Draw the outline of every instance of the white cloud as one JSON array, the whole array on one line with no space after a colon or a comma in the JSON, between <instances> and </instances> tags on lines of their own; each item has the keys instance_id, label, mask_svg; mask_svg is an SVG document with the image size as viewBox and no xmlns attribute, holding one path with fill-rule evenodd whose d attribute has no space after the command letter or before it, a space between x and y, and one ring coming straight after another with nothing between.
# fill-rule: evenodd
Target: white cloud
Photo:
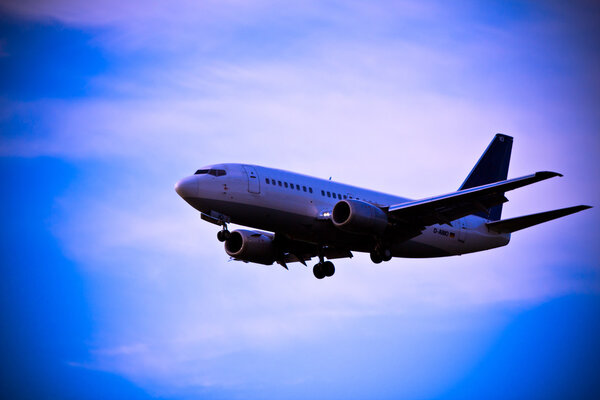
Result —
<instances>
[{"instance_id":1,"label":"white cloud","mask_svg":"<svg viewBox=\"0 0 600 400\"><path fill-rule=\"evenodd\" d=\"M242 40L266 26L284 36L305 36L307 31L334 32L344 32L345 36L358 35L366 31L385 31L396 24L398 19L418 19L436 14L438 6L434 4L425 5L415 1L405 1L386 4L373 5L355 1L319 1L285 2L274 0L256 0L248 1L230 0L222 1L206 0L200 1L180 0L165 2L152 0L141 3L106 0L91 2L82 2L70 0L26 0L5 2L3 6L8 12L27 18L56 21L68 25L85 29L95 29L99 43L109 52L124 53L135 51L149 52L186 53L190 51L210 51ZM274 35L259 41L258 46L278 42L279 38Z\"/></svg>"}]
</instances>

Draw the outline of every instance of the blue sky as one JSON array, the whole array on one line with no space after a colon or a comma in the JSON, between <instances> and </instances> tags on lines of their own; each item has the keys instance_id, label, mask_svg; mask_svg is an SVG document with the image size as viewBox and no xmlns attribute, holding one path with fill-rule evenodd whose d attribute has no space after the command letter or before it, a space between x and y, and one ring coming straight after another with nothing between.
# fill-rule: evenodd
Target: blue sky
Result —
<instances>
[{"instance_id":1,"label":"blue sky","mask_svg":"<svg viewBox=\"0 0 600 400\"><path fill-rule=\"evenodd\" d=\"M509 246L483 253L438 260L398 260L375 267L364 254L337 262L335 279L319 282L302 266L285 269L229 262L213 229L173 192L174 182L203 165L218 162L246 162L283 168L415 198L456 190L496 131L515 136L509 176L516 177L540 170L556 170L565 176L510 193L504 218L578 204L599 205L600 90L599 8L588 1L565 7L559 2L464 2L451 6L441 2L283 2L267 1L81 2L56 0L4 2L0 9L0 169L5 187L2 198L2 389L14 398L395 398L418 399L599 397L600 261L596 232L600 217L598 208L514 234Z\"/></svg>"}]
</instances>

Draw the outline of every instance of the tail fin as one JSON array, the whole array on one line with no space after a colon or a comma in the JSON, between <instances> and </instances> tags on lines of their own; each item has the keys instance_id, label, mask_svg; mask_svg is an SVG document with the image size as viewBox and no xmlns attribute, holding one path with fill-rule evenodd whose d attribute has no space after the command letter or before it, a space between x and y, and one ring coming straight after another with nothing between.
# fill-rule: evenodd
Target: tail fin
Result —
<instances>
[{"instance_id":1,"label":"tail fin","mask_svg":"<svg viewBox=\"0 0 600 400\"><path fill-rule=\"evenodd\" d=\"M509 166L513 140L511 136L500 134L496 134L494 138L458 190L462 190L483 185L500 181L506 180ZM496 222L501 218L502 204L490 208L485 212L475 214Z\"/></svg>"}]
</instances>

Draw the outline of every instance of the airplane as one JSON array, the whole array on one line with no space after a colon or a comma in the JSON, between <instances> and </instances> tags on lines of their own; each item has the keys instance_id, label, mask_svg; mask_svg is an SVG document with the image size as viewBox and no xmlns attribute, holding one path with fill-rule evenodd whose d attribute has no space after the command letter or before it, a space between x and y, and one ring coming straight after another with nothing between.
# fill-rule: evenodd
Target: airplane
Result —
<instances>
[{"instance_id":1,"label":"airplane","mask_svg":"<svg viewBox=\"0 0 600 400\"><path fill-rule=\"evenodd\" d=\"M501 220L501 214L506 192L544 180L562 175L555 172L545 171L507 180L513 137L497 133L457 192L415 200L283 170L247 164L229 163L205 166L175 184L176 193L199 212L202 219L221 227L216 239L224 243L225 251L232 259L266 265L277 263L287 269L289 263L298 262L306 266L306 262L317 256L318 261L313 268L314 277L320 279L334 275L336 269L330 259L353 258L352 252L367 252L374 263L389 261L394 257L423 258L459 255L481 251L507 245L513 232L590 208L586 204ZM229 223L254 228L228 231Z\"/></svg>"}]
</instances>

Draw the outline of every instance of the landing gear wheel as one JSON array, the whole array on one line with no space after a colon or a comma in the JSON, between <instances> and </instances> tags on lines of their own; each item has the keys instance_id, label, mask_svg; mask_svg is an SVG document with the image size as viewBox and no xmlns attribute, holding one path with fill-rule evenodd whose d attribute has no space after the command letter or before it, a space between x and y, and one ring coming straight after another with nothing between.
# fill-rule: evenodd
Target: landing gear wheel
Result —
<instances>
[{"instance_id":1,"label":"landing gear wheel","mask_svg":"<svg viewBox=\"0 0 600 400\"><path fill-rule=\"evenodd\" d=\"M326 276L321 263L317 263L313 268L313 272L314 276L318 279L322 279Z\"/></svg>"},{"instance_id":2,"label":"landing gear wheel","mask_svg":"<svg viewBox=\"0 0 600 400\"><path fill-rule=\"evenodd\" d=\"M370 253L370 257L373 263L378 264L382 262L383 260L382 256L377 251L373 251Z\"/></svg>"},{"instance_id":3,"label":"landing gear wheel","mask_svg":"<svg viewBox=\"0 0 600 400\"><path fill-rule=\"evenodd\" d=\"M334 275L335 271L335 268L333 263L329 261L323 263L321 268L322 268L326 277L330 277Z\"/></svg>"},{"instance_id":4,"label":"landing gear wheel","mask_svg":"<svg viewBox=\"0 0 600 400\"><path fill-rule=\"evenodd\" d=\"M384 249L380 252L382 260L386 262L391 260L392 258L392 254L390 250L386 248L387 249Z\"/></svg>"},{"instance_id":5,"label":"landing gear wheel","mask_svg":"<svg viewBox=\"0 0 600 400\"><path fill-rule=\"evenodd\" d=\"M217 233L217 238L220 242L224 242L229 239L230 235L231 235L229 231L225 230L222 230Z\"/></svg>"}]
</instances>

